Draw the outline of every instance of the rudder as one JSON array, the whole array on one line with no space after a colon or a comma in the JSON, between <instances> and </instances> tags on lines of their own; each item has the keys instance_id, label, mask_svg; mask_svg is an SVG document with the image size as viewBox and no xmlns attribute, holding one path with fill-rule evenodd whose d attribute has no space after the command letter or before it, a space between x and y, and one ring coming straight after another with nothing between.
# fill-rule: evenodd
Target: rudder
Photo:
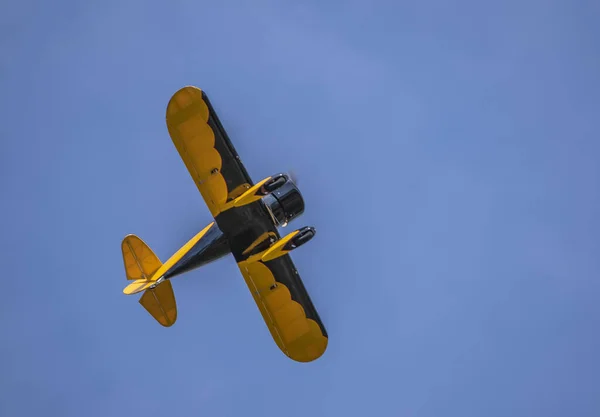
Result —
<instances>
[{"instance_id":1,"label":"rudder","mask_svg":"<svg viewBox=\"0 0 600 417\"><path fill-rule=\"evenodd\" d=\"M173 289L170 280L165 280L157 285L146 290L138 302L164 327L169 327L173 325L177 318L177 311L176 302Z\"/></svg>"}]
</instances>

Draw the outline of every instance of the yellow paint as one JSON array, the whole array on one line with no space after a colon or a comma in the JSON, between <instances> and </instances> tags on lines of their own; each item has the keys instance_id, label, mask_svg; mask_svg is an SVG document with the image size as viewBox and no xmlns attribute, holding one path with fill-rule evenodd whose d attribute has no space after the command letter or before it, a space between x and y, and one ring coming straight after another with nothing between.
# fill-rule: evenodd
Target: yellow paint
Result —
<instances>
[{"instance_id":1,"label":"yellow paint","mask_svg":"<svg viewBox=\"0 0 600 417\"><path fill-rule=\"evenodd\" d=\"M262 198L254 194L271 176L253 186L244 183L233 190L228 190L226 182L221 172L223 161L215 146L215 135L208 123L209 109L202 97L202 90L188 85L176 92L169 101L166 112L166 120L168 131L175 146L214 218L224 210L249 204ZM284 284L277 282L271 270L263 263L286 254L282 247L299 232L295 231L260 253L237 264L276 344L291 359L301 362L310 362L320 357L326 350L328 341L315 321L307 318L302 305L292 299L290 291ZM172 326L177 318L177 307L171 280L160 281L161 277L199 241L214 223L210 223L184 245L163 264L150 248L135 235L126 236L122 243L123 258L127 279L133 281L122 291L129 295L145 291L138 302L164 327ZM246 254L270 236L266 233L259 238L245 252Z\"/></svg>"},{"instance_id":2,"label":"yellow paint","mask_svg":"<svg viewBox=\"0 0 600 417\"><path fill-rule=\"evenodd\" d=\"M151 284L156 281L186 254L210 228L215 223L212 222L203 229L185 244L158 269L149 280ZM143 280L139 280L140 283L136 284L137 281L127 286L123 291L125 294L130 295L139 292L138 287L139 286L142 281L147 281L142 279Z\"/></svg>"},{"instance_id":3,"label":"yellow paint","mask_svg":"<svg viewBox=\"0 0 600 417\"><path fill-rule=\"evenodd\" d=\"M265 241L271 238L274 242L277 238L276 233L268 231L270 232L265 232L258 237L255 241L242 252L243 255L247 255L249 253L254 249Z\"/></svg>"},{"instance_id":4,"label":"yellow paint","mask_svg":"<svg viewBox=\"0 0 600 417\"><path fill-rule=\"evenodd\" d=\"M150 279L162 264L160 260L146 243L137 236L130 234L124 238L121 245L126 277L129 280Z\"/></svg>"},{"instance_id":5,"label":"yellow paint","mask_svg":"<svg viewBox=\"0 0 600 417\"><path fill-rule=\"evenodd\" d=\"M211 222L184 245L163 264L157 266L156 262L160 262L150 248L140 239L133 235L127 235L122 244L127 279L135 280L123 289L123 294L130 295L144 292L139 302L162 326L169 327L175 323L177 315L176 301L170 280L158 281L161 277L193 247L206 233L215 222ZM145 278L135 279L143 274Z\"/></svg>"},{"instance_id":6,"label":"yellow paint","mask_svg":"<svg viewBox=\"0 0 600 417\"><path fill-rule=\"evenodd\" d=\"M172 140L184 163L213 216L216 217L228 198L228 191L225 179L220 171L222 167L222 157L215 148L215 136L211 128L207 123L209 116L209 110L202 98L202 91L196 87L188 86L179 90L173 95L168 104L166 114L167 127Z\"/></svg>"},{"instance_id":7,"label":"yellow paint","mask_svg":"<svg viewBox=\"0 0 600 417\"><path fill-rule=\"evenodd\" d=\"M276 243L271 247L262 253L261 257L261 261L266 262L272 260L289 253L289 251L282 248L295 236L300 232L297 230L290 233Z\"/></svg>"},{"instance_id":8,"label":"yellow paint","mask_svg":"<svg viewBox=\"0 0 600 417\"><path fill-rule=\"evenodd\" d=\"M127 286L123 289L123 293L127 295L131 295L136 294L148 288L156 282L152 280L140 279L139 279L134 281Z\"/></svg>"},{"instance_id":9,"label":"yellow paint","mask_svg":"<svg viewBox=\"0 0 600 417\"><path fill-rule=\"evenodd\" d=\"M240 196L250 188L250 184L246 183L240 185L230 192L228 196L228 200L232 200Z\"/></svg>"},{"instance_id":10,"label":"yellow paint","mask_svg":"<svg viewBox=\"0 0 600 417\"><path fill-rule=\"evenodd\" d=\"M224 205L221 209L221 211L225 211L231 208L236 207L240 207L251 203L259 200L264 196L260 195L256 195L256 193L265 182L266 182L273 177L267 177L250 188L241 195L233 200Z\"/></svg>"},{"instance_id":11,"label":"yellow paint","mask_svg":"<svg viewBox=\"0 0 600 417\"><path fill-rule=\"evenodd\" d=\"M329 339L323 335L318 324L313 320L307 318L303 308L298 302L292 300L290 290L281 283L277 283L270 269L261 262L250 262L246 260L237 264L251 293L276 344L291 359L301 362L309 362L318 358L325 352Z\"/></svg>"},{"instance_id":12,"label":"yellow paint","mask_svg":"<svg viewBox=\"0 0 600 417\"><path fill-rule=\"evenodd\" d=\"M160 324L166 327L172 326L175 322L177 318L177 311L176 302L173 289L170 280L166 280L159 284L154 288L146 290L140 299L139 302Z\"/></svg>"},{"instance_id":13,"label":"yellow paint","mask_svg":"<svg viewBox=\"0 0 600 417\"><path fill-rule=\"evenodd\" d=\"M284 255L288 254L290 251L282 249L293 237L299 233L299 229L290 233L283 238L279 240L269 248L251 256L246 260L248 263L252 263L260 261L265 262L272 260ZM263 234L259 239L265 235ZM247 248L246 251L250 251Z\"/></svg>"},{"instance_id":14,"label":"yellow paint","mask_svg":"<svg viewBox=\"0 0 600 417\"><path fill-rule=\"evenodd\" d=\"M202 98L202 90L193 86L187 86L174 93L167 106L166 121L169 134L186 167L214 218L221 212L234 207L239 207L259 200L263 197L255 194L262 185L272 177L269 177L251 187L247 184L242 184L229 192L225 179L220 171L222 167L222 158L215 146L215 134L207 123L209 118L209 111L208 107Z\"/></svg>"}]
</instances>

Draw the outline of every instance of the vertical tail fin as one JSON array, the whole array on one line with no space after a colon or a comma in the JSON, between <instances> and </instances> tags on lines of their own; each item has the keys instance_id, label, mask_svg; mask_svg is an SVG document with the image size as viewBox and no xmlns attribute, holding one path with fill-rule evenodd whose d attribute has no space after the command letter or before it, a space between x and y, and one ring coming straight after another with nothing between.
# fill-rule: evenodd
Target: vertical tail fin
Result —
<instances>
[{"instance_id":1,"label":"vertical tail fin","mask_svg":"<svg viewBox=\"0 0 600 417\"><path fill-rule=\"evenodd\" d=\"M125 236L122 242L122 251L127 280L137 280L142 279L147 280L151 280L154 274L162 265L162 263L149 246L138 237L132 234Z\"/></svg>"}]
</instances>

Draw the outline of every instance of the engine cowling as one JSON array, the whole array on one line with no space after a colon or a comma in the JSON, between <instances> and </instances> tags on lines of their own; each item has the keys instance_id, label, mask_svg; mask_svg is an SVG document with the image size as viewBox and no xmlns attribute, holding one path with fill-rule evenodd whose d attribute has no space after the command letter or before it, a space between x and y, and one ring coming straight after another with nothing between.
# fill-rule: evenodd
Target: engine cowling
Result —
<instances>
[{"instance_id":1,"label":"engine cowling","mask_svg":"<svg viewBox=\"0 0 600 417\"><path fill-rule=\"evenodd\" d=\"M285 174L279 174L274 176L266 183L261 188L261 193L264 192L263 201L273 220L276 226L285 227L290 221L299 216L304 212L305 206L303 198L298 188L291 178Z\"/></svg>"}]
</instances>

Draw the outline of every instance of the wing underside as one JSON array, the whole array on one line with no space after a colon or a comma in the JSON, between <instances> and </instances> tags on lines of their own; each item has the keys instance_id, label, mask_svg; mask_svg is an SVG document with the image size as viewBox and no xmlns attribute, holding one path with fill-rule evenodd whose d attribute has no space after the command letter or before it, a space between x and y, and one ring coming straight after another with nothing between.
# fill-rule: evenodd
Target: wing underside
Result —
<instances>
[{"instance_id":1,"label":"wing underside","mask_svg":"<svg viewBox=\"0 0 600 417\"><path fill-rule=\"evenodd\" d=\"M301 362L308 362L317 359L325 352L328 342L328 335L320 318L289 255L285 255L267 262L256 262L248 263L244 261L238 263L240 270L276 344L288 356L294 360Z\"/></svg>"},{"instance_id":2,"label":"wing underside","mask_svg":"<svg viewBox=\"0 0 600 417\"><path fill-rule=\"evenodd\" d=\"M187 86L176 92L172 97L167 107L166 120L169 133L175 146L211 213L215 217L219 214L223 205L240 195L253 185L252 181L241 161L206 94L197 87Z\"/></svg>"}]
</instances>

